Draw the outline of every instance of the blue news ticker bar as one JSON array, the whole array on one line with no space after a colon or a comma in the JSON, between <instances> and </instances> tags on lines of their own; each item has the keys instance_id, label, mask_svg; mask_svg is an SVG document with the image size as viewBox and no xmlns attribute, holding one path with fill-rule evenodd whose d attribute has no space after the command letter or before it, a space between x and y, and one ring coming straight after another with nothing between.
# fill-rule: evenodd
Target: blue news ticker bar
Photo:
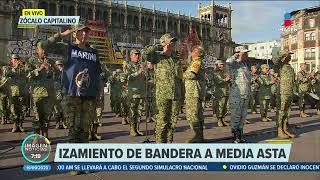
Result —
<instances>
[{"instance_id":1,"label":"blue news ticker bar","mask_svg":"<svg viewBox=\"0 0 320 180\"><path fill-rule=\"evenodd\" d=\"M51 165L43 164L27 164L23 166L23 170L29 172L44 172L51 171L52 167L51 169Z\"/></svg>"},{"instance_id":2,"label":"blue news ticker bar","mask_svg":"<svg viewBox=\"0 0 320 180\"><path fill-rule=\"evenodd\" d=\"M157 163L155 162L106 162L98 163L96 162L92 163L55 163L57 171L63 172L72 171L88 171L92 172L101 171L120 171L124 172L133 171L131 172L138 171L142 172L155 171L219 171L228 172L251 171L299 171L320 172L320 162L279 162L275 163L271 162L261 162L253 163L255 162L241 163L232 163L210 162L171 162L166 163L162 162Z\"/></svg>"}]
</instances>

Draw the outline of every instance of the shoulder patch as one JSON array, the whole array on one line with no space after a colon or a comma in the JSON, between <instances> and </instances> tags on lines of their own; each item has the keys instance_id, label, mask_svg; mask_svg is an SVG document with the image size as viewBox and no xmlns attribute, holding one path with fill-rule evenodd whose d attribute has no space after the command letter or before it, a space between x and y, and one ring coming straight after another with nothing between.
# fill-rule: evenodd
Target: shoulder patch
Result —
<instances>
[{"instance_id":1,"label":"shoulder patch","mask_svg":"<svg viewBox=\"0 0 320 180\"><path fill-rule=\"evenodd\" d=\"M201 67L201 60L199 59L197 59L193 61L191 65L191 71L197 74L198 74L199 71Z\"/></svg>"}]
</instances>

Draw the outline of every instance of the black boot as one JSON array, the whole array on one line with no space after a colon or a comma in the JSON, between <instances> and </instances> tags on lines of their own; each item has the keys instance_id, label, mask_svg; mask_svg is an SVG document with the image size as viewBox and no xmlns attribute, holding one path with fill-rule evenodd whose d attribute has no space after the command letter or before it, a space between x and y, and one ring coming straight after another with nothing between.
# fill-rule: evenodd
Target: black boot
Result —
<instances>
[{"instance_id":1,"label":"black boot","mask_svg":"<svg viewBox=\"0 0 320 180\"><path fill-rule=\"evenodd\" d=\"M241 143L240 136L238 129L232 129L233 139L233 143Z\"/></svg>"},{"instance_id":2,"label":"black boot","mask_svg":"<svg viewBox=\"0 0 320 180\"><path fill-rule=\"evenodd\" d=\"M24 132L23 123L23 119L20 119L19 122L18 126L19 124L18 129L21 131L19 132Z\"/></svg>"},{"instance_id":3,"label":"black boot","mask_svg":"<svg viewBox=\"0 0 320 180\"><path fill-rule=\"evenodd\" d=\"M243 130L244 129L238 129L240 141L240 143L246 143L246 141L244 137Z\"/></svg>"}]
</instances>

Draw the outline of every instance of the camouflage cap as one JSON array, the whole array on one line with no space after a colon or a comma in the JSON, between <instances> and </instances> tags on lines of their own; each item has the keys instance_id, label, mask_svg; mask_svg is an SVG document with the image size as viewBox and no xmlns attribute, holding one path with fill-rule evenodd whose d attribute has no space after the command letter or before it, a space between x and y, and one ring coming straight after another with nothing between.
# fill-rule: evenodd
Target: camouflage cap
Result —
<instances>
[{"instance_id":1,"label":"camouflage cap","mask_svg":"<svg viewBox=\"0 0 320 180\"><path fill-rule=\"evenodd\" d=\"M88 27L86 21L80 21L79 23L71 26L72 30L77 31L87 29L85 30L89 30L92 29Z\"/></svg>"},{"instance_id":2,"label":"camouflage cap","mask_svg":"<svg viewBox=\"0 0 320 180\"><path fill-rule=\"evenodd\" d=\"M54 64L59 65L63 65L62 61L60 60L58 60L54 62L56 63Z\"/></svg>"},{"instance_id":3,"label":"camouflage cap","mask_svg":"<svg viewBox=\"0 0 320 180\"><path fill-rule=\"evenodd\" d=\"M290 54L294 54L291 52L286 50L282 50L278 52L278 57L282 58L283 57L284 57Z\"/></svg>"},{"instance_id":4,"label":"camouflage cap","mask_svg":"<svg viewBox=\"0 0 320 180\"><path fill-rule=\"evenodd\" d=\"M263 64L260 66L262 70L264 68L268 68L270 67L266 64Z\"/></svg>"},{"instance_id":5,"label":"camouflage cap","mask_svg":"<svg viewBox=\"0 0 320 180\"><path fill-rule=\"evenodd\" d=\"M20 59L20 56L17 54L12 54L11 59Z\"/></svg>"},{"instance_id":6,"label":"camouflage cap","mask_svg":"<svg viewBox=\"0 0 320 180\"><path fill-rule=\"evenodd\" d=\"M174 42L177 41L177 38L173 37L170 33L165 33L167 34L162 35L160 39L160 44L162 45L166 45L170 43L170 42Z\"/></svg>"},{"instance_id":7,"label":"camouflage cap","mask_svg":"<svg viewBox=\"0 0 320 180\"><path fill-rule=\"evenodd\" d=\"M204 53L205 51L203 47L204 46L198 45L197 45L192 48L193 49L198 48L196 49L200 50L201 53Z\"/></svg>"},{"instance_id":8,"label":"camouflage cap","mask_svg":"<svg viewBox=\"0 0 320 180\"><path fill-rule=\"evenodd\" d=\"M218 65L220 64L224 64L225 63L221 60L218 60L214 63Z\"/></svg>"},{"instance_id":9,"label":"camouflage cap","mask_svg":"<svg viewBox=\"0 0 320 180\"><path fill-rule=\"evenodd\" d=\"M130 56L133 54L140 54L140 52L138 50L134 49L133 48L130 52Z\"/></svg>"},{"instance_id":10,"label":"camouflage cap","mask_svg":"<svg viewBox=\"0 0 320 180\"><path fill-rule=\"evenodd\" d=\"M39 41L37 44L37 48L46 49L48 46L48 42L46 41Z\"/></svg>"}]
</instances>

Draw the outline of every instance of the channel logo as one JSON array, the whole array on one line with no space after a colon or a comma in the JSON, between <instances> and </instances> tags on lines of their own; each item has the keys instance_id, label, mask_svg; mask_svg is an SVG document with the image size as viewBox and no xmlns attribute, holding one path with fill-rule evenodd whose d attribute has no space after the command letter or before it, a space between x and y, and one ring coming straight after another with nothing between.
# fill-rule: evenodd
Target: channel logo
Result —
<instances>
[{"instance_id":1,"label":"channel logo","mask_svg":"<svg viewBox=\"0 0 320 180\"><path fill-rule=\"evenodd\" d=\"M293 26L291 13L285 13L284 15L284 19L282 24L282 28L281 26L280 31L286 33L297 32L298 30L294 27Z\"/></svg>"},{"instance_id":2,"label":"channel logo","mask_svg":"<svg viewBox=\"0 0 320 180\"><path fill-rule=\"evenodd\" d=\"M287 28L292 25L291 14L289 13L285 13L284 16L284 20L283 25L286 29Z\"/></svg>"}]
</instances>

